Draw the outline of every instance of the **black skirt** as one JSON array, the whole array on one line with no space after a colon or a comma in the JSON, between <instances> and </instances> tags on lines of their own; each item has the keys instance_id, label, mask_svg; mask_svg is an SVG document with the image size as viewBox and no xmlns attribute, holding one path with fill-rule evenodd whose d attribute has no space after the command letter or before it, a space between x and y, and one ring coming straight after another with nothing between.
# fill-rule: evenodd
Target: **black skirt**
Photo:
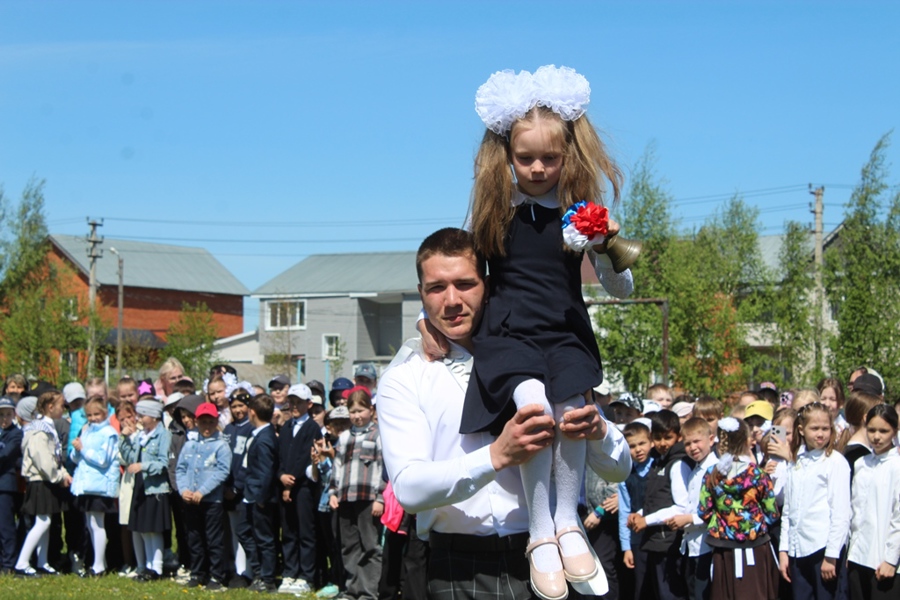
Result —
<instances>
[{"instance_id":1,"label":"black skirt","mask_svg":"<svg viewBox=\"0 0 900 600\"><path fill-rule=\"evenodd\" d=\"M117 499L113 498L90 494L86 494L79 496L75 496L74 500L74 504L80 511L85 513L90 512L99 512L107 514L118 513L118 508Z\"/></svg>"},{"instance_id":2,"label":"black skirt","mask_svg":"<svg viewBox=\"0 0 900 600\"><path fill-rule=\"evenodd\" d=\"M68 509L69 492L63 486L43 481L28 481L26 488L25 497L22 509L23 513L34 516L58 514Z\"/></svg>"},{"instance_id":3,"label":"black skirt","mask_svg":"<svg viewBox=\"0 0 900 600\"><path fill-rule=\"evenodd\" d=\"M128 527L131 531L139 533L161 533L171 527L171 517L168 494L164 493L146 495L145 490L143 473L139 472L135 477L135 484Z\"/></svg>"}]
</instances>

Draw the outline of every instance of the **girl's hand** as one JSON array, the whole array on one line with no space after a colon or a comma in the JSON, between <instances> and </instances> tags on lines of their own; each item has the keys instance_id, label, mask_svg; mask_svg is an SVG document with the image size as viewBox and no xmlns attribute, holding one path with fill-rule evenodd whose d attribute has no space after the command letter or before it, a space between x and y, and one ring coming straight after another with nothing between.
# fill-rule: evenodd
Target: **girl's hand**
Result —
<instances>
[{"instance_id":1,"label":"girl's hand","mask_svg":"<svg viewBox=\"0 0 900 600\"><path fill-rule=\"evenodd\" d=\"M63 480L62 485L65 487L70 487L71 484L73 479L72 476L67 473L66 473Z\"/></svg>"},{"instance_id":2,"label":"girl's hand","mask_svg":"<svg viewBox=\"0 0 900 600\"><path fill-rule=\"evenodd\" d=\"M121 434L127 437L132 435L135 431L135 423L130 419L127 420L121 423Z\"/></svg>"},{"instance_id":3,"label":"girl's hand","mask_svg":"<svg viewBox=\"0 0 900 600\"><path fill-rule=\"evenodd\" d=\"M632 550L625 550L623 557L623 562L627 569L634 569L634 558Z\"/></svg>"},{"instance_id":4,"label":"girl's hand","mask_svg":"<svg viewBox=\"0 0 900 600\"><path fill-rule=\"evenodd\" d=\"M833 581L836 577L836 562L834 558L830 558L826 557L823 561L821 568L821 574L823 581Z\"/></svg>"},{"instance_id":5,"label":"girl's hand","mask_svg":"<svg viewBox=\"0 0 900 600\"><path fill-rule=\"evenodd\" d=\"M789 558L787 552L779 552L779 570L783 578L789 583L791 583L791 579L789 573Z\"/></svg>"},{"instance_id":6,"label":"girl's hand","mask_svg":"<svg viewBox=\"0 0 900 600\"><path fill-rule=\"evenodd\" d=\"M607 240L611 237L618 234L620 230L620 226L618 222L617 222L612 219L608 219L608 228L606 238L603 243L592 246L592 248L596 253L601 254L605 253L607 249Z\"/></svg>"},{"instance_id":7,"label":"girl's hand","mask_svg":"<svg viewBox=\"0 0 900 600\"><path fill-rule=\"evenodd\" d=\"M775 472L777 468L777 464L774 460L770 460L766 462L764 469L767 475L772 476Z\"/></svg>"},{"instance_id":8,"label":"girl's hand","mask_svg":"<svg viewBox=\"0 0 900 600\"><path fill-rule=\"evenodd\" d=\"M332 510L337 510L339 506L339 501L337 497L338 496L330 496L329 501L329 505Z\"/></svg>"},{"instance_id":9,"label":"girl's hand","mask_svg":"<svg viewBox=\"0 0 900 600\"><path fill-rule=\"evenodd\" d=\"M445 336L431 324L430 320L426 318L417 323L417 328L420 333L422 341L422 348L427 359L431 361L442 359L449 351L449 344Z\"/></svg>"},{"instance_id":10,"label":"girl's hand","mask_svg":"<svg viewBox=\"0 0 900 600\"><path fill-rule=\"evenodd\" d=\"M601 521L599 517L591 510L586 517L583 522L586 530L590 531L599 525Z\"/></svg>"},{"instance_id":11,"label":"girl's hand","mask_svg":"<svg viewBox=\"0 0 900 600\"><path fill-rule=\"evenodd\" d=\"M666 521L666 525L672 530L676 530L681 529L693 523L693 519L692 515L686 514L678 515L672 517Z\"/></svg>"},{"instance_id":12,"label":"girl's hand","mask_svg":"<svg viewBox=\"0 0 900 600\"><path fill-rule=\"evenodd\" d=\"M190 491L184 491L182 494L182 498L184 502L188 504L192 503L192 492Z\"/></svg>"},{"instance_id":13,"label":"girl's hand","mask_svg":"<svg viewBox=\"0 0 900 600\"><path fill-rule=\"evenodd\" d=\"M322 461L326 457L330 458L333 460L335 456L335 452L334 448L330 442L323 438L316 441L315 444Z\"/></svg>"},{"instance_id":14,"label":"girl's hand","mask_svg":"<svg viewBox=\"0 0 900 600\"><path fill-rule=\"evenodd\" d=\"M789 444L787 442L783 442L774 436L768 436L768 442L766 448L769 455L779 457L789 461L793 460Z\"/></svg>"},{"instance_id":15,"label":"girl's hand","mask_svg":"<svg viewBox=\"0 0 900 600\"><path fill-rule=\"evenodd\" d=\"M893 579L896 573L896 567L886 562L882 562L878 567L875 572L876 580L888 580Z\"/></svg>"},{"instance_id":16,"label":"girl's hand","mask_svg":"<svg viewBox=\"0 0 900 600\"><path fill-rule=\"evenodd\" d=\"M130 465L129 465L126 470L128 473L135 474L139 473L142 469L142 464L140 463L134 463Z\"/></svg>"},{"instance_id":17,"label":"girl's hand","mask_svg":"<svg viewBox=\"0 0 900 600\"><path fill-rule=\"evenodd\" d=\"M77 437L73 442L73 447L76 451L81 452L83 447L80 437Z\"/></svg>"},{"instance_id":18,"label":"girl's hand","mask_svg":"<svg viewBox=\"0 0 900 600\"><path fill-rule=\"evenodd\" d=\"M372 516L376 518L381 517L384 511L384 506L383 502L374 501L372 505Z\"/></svg>"}]
</instances>

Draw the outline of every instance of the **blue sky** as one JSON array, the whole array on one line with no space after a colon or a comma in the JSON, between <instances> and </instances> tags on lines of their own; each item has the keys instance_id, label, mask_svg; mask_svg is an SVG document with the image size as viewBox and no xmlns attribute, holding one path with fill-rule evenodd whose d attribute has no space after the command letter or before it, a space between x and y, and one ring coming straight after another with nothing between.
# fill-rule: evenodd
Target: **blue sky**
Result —
<instances>
[{"instance_id":1,"label":"blue sky","mask_svg":"<svg viewBox=\"0 0 900 600\"><path fill-rule=\"evenodd\" d=\"M807 184L825 185L825 229L837 226L859 170L879 137L900 124L900 47L895 40L900 4L888 2L361 2L115 1L24 2L0 1L0 185L15 199L31 175L46 179L47 219L52 233L86 234L86 217L103 219L102 236L206 247L252 290L311 253L413 250L424 236L442 226L461 224L467 206L473 158L483 127L473 109L474 90L496 69L532 70L549 63L574 67L592 82L590 114L626 170L655 142L658 174L675 200L673 207L684 228L697 226L735 192L760 209L763 234L780 233L788 218L812 224ZM258 307L248 304L246 327L254 328ZM888 157L897 164L897 140Z\"/></svg>"}]
</instances>

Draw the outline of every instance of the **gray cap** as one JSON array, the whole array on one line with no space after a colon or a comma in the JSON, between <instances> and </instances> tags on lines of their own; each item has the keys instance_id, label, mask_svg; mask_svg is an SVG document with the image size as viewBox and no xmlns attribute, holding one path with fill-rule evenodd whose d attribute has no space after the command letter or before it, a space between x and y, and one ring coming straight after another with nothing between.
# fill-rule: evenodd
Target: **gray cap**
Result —
<instances>
[{"instance_id":1,"label":"gray cap","mask_svg":"<svg viewBox=\"0 0 900 600\"><path fill-rule=\"evenodd\" d=\"M350 417L348 408L345 406L337 406L327 413L327 419L349 419Z\"/></svg>"},{"instance_id":2,"label":"gray cap","mask_svg":"<svg viewBox=\"0 0 900 600\"><path fill-rule=\"evenodd\" d=\"M158 419L160 419L162 415L163 405L159 401L153 400L141 400L136 405L136 411L138 415L149 416Z\"/></svg>"},{"instance_id":3,"label":"gray cap","mask_svg":"<svg viewBox=\"0 0 900 600\"><path fill-rule=\"evenodd\" d=\"M21 420L31 422L34 418L34 414L36 410L38 399L33 396L27 396L20 399L16 407L16 414Z\"/></svg>"},{"instance_id":4,"label":"gray cap","mask_svg":"<svg viewBox=\"0 0 900 600\"><path fill-rule=\"evenodd\" d=\"M2 396L4 397L0 397L0 409L5 408L10 408L15 409L16 405L14 401L10 398L6 396Z\"/></svg>"},{"instance_id":5,"label":"gray cap","mask_svg":"<svg viewBox=\"0 0 900 600\"><path fill-rule=\"evenodd\" d=\"M86 399L86 391L82 384L77 382L72 382L65 385L62 391L66 404L70 404L78 400L82 400Z\"/></svg>"}]
</instances>

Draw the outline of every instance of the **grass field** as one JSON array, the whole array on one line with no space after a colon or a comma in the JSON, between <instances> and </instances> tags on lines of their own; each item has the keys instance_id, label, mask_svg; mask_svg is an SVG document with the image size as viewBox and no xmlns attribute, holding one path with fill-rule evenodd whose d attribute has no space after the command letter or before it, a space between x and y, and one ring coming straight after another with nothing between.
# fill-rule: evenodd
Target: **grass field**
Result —
<instances>
[{"instance_id":1,"label":"grass field","mask_svg":"<svg viewBox=\"0 0 900 600\"><path fill-rule=\"evenodd\" d=\"M139 583L126 578L113 575L95 579L82 579L74 575L63 575L33 579L17 579L10 575L0 576L0 600L43 600L72 598L83 599L147 600L209 598L225 598L239 600L259 600L267 595L263 595L243 589L225 590L218 592L206 591L202 589L184 589L172 580L162 580L150 583ZM315 600L315 594L307 594L300 597L306 600ZM279 593L278 597L289 598L294 596Z\"/></svg>"}]
</instances>

